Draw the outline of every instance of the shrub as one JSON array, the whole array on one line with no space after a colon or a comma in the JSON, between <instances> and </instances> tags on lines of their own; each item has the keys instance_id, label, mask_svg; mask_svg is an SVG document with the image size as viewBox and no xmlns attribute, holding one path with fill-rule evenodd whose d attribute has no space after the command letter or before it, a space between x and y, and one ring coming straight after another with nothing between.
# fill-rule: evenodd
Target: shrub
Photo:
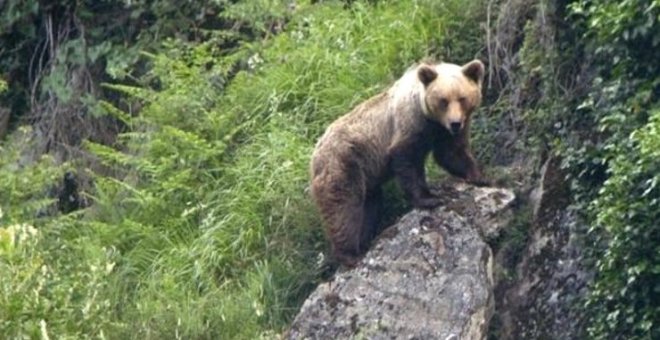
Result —
<instances>
[{"instance_id":1,"label":"shrub","mask_svg":"<svg viewBox=\"0 0 660 340\"><path fill-rule=\"evenodd\" d=\"M587 217L590 221L589 237L594 240L591 256L595 263L596 277L586 304L590 322L588 330L591 337L601 339L650 339L660 337L658 320L660 315L658 275L660 271L660 234L657 226L659 193L656 188L658 163L657 150L659 120L657 94L660 87L657 58L654 52L660 43L660 2L652 0L610 1L581 0L571 4L573 18L584 30L584 37L588 44L587 49L595 54L598 75L589 94L577 108L579 113L590 116L597 125L597 130L590 133L585 147L569 149L567 164L576 176L575 188L584 193L582 205L587 197L590 201Z\"/></svg>"},{"instance_id":2,"label":"shrub","mask_svg":"<svg viewBox=\"0 0 660 340\"><path fill-rule=\"evenodd\" d=\"M616 157L610 162L609 175L592 206L597 218L593 228L606 233L606 244L596 264L598 275L587 305L593 313L589 330L591 335L596 338L654 339L660 337L660 239L660 191L657 186L659 182L660 154L657 147L660 143L660 110L655 109L648 124L632 133L630 137L631 142L616 146Z\"/></svg>"},{"instance_id":3,"label":"shrub","mask_svg":"<svg viewBox=\"0 0 660 340\"><path fill-rule=\"evenodd\" d=\"M328 123L356 104L386 87L412 63L428 55L456 58L474 55L477 46L449 48L444 36L470 18L461 1L382 1L375 4L328 2L315 4L299 3L294 11L275 5L275 17L290 16L283 32L274 36L265 28L263 41L239 45L221 52L213 42L196 44L170 39L159 53L142 53L151 70L139 80L141 87L106 83L105 88L143 106L138 117L102 101L97 109L122 121L127 129L112 147L87 141L84 147L96 157L102 172L89 171L95 187L86 193L95 204L83 211L37 224L38 241L1 263L9 274L33 273L29 286L17 281L3 281L3 294L7 297L0 332L9 337L40 336L45 330L50 337L171 338L271 338L286 325L316 281L325 243L318 217L307 195L308 161L315 141ZM240 20L251 21L242 14L254 15L256 22L270 23L270 2L262 1L225 14ZM32 294L31 304L14 305L21 294ZM477 26L471 25L465 39L476 39Z\"/></svg>"}]
</instances>

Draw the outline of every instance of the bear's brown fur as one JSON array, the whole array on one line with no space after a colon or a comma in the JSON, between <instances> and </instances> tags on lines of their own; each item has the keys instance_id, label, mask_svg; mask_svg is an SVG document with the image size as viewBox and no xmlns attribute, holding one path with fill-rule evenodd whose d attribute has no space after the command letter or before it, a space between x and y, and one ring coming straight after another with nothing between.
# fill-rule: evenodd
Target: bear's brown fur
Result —
<instances>
[{"instance_id":1,"label":"bear's brown fur","mask_svg":"<svg viewBox=\"0 0 660 340\"><path fill-rule=\"evenodd\" d=\"M470 114L481 103L481 86L484 74L484 66L479 60L475 60L463 66L445 63L435 64L424 63L410 68L392 87L364 102L331 124L318 142L311 161L311 193L326 224L334 255L344 265L354 265L375 235L381 204L381 184L394 175L410 203L417 208L431 208L440 204L440 198L431 194L426 183L424 165L426 156L432 152L437 163L453 175L479 185L486 184L471 153L469 143Z\"/></svg>"}]
</instances>

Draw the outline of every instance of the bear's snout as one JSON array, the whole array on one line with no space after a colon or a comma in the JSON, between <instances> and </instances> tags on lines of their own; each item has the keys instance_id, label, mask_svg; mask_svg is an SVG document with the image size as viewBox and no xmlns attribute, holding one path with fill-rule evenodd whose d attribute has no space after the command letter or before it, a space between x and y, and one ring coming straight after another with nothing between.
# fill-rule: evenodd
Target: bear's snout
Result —
<instances>
[{"instance_id":1,"label":"bear's snout","mask_svg":"<svg viewBox=\"0 0 660 340\"><path fill-rule=\"evenodd\" d=\"M458 134L460 131L462 127L462 123L460 122L451 122L450 125L450 129L453 135L454 134Z\"/></svg>"}]
</instances>

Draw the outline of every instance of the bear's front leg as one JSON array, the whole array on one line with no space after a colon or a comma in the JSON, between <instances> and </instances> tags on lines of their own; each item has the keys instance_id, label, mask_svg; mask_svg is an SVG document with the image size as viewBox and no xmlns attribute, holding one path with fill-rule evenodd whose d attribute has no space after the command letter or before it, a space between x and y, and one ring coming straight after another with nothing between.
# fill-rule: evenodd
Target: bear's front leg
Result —
<instances>
[{"instance_id":1,"label":"bear's front leg","mask_svg":"<svg viewBox=\"0 0 660 340\"><path fill-rule=\"evenodd\" d=\"M485 178L479 169L475 160L470 150L468 143L460 139L434 148L433 153L435 159L437 163L451 174L458 177L465 179L466 182L479 186L488 186L492 183L486 178Z\"/></svg>"},{"instance_id":2,"label":"bear's front leg","mask_svg":"<svg viewBox=\"0 0 660 340\"><path fill-rule=\"evenodd\" d=\"M407 147L392 148L392 156L391 163L393 172L399 185L404 192L405 196L414 207L424 209L428 209L433 208L443 203L441 198L433 195L430 191L426 182L424 166L425 151L418 147L413 146Z\"/></svg>"},{"instance_id":3,"label":"bear's front leg","mask_svg":"<svg viewBox=\"0 0 660 340\"><path fill-rule=\"evenodd\" d=\"M479 186L488 186L492 183L480 172L477 163L471 153L467 149L449 150L444 148L441 150L434 150L433 155L437 163L451 174L457 177L463 178L467 182Z\"/></svg>"}]
</instances>

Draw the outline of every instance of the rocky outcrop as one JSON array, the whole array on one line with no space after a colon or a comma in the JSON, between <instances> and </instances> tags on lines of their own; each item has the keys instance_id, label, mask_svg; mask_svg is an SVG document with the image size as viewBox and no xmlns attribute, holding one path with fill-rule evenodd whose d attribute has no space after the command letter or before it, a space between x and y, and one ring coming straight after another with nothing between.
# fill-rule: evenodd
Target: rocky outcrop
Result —
<instances>
[{"instance_id":1,"label":"rocky outcrop","mask_svg":"<svg viewBox=\"0 0 660 340\"><path fill-rule=\"evenodd\" d=\"M321 284L308 298L284 337L288 339L340 339L353 338L376 339L485 339L493 309L494 300L493 293L492 253L484 238L494 237L507 222L511 215L510 207L515 195L509 190L493 188L478 188L462 184L455 184L436 189L448 198L446 204L433 210L414 210L403 217L394 225L384 231L357 267L337 273L332 281Z\"/></svg>"},{"instance_id":2,"label":"rocky outcrop","mask_svg":"<svg viewBox=\"0 0 660 340\"><path fill-rule=\"evenodd\" d=\"M569 189L560 167L560 160L552 156L542 167L540 183L532 193L531 203L533 210L532 221L529 232L529 239L516 270L516 280L496 290L498 294L496 299L499 328L496 333L498 339L584 339L583 311L576 304L586 294L591 275L584 267L580 234L584 234L584 228L579 225L576 213L568 208Z\"/></svg>"}]
</instances>

